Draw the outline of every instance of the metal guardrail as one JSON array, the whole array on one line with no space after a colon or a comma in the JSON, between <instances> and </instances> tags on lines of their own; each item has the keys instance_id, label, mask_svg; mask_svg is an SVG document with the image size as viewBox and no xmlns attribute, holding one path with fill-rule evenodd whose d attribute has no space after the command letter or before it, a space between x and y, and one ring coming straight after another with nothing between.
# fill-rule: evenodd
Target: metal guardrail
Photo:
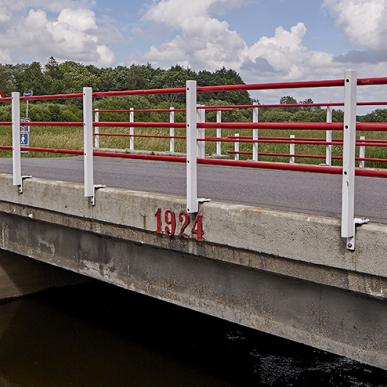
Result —
<instances>
[{"instance_id":1,"label":"metal guardrail","mask_svg":"<svg viewBox=\"0 0 387 387\"><path fill-rule=\"evenodd\" d=\"M365 161L387 161L380 158L366 158L365 153L365 146L387 147L387 140L356 139L357 131L387 131L387 123L356 123L356 105L386 105L387 102L357 102L357 87L369 85L387 85L387 78L377 78L357 79L356 71L347 71L343 80L295 82L243 85L210 86L198 87L196 81L187 81L185 88L178 88L147 90L136 90L105 92L95 92L89 87L83 88L83 93L22 97L15 91L10 98L0 98L0 102L12 102L12 122L0 122L0 126L12 125L12 146L0 146L1 150L12 150L13 170L13 183L18 189L19 193L23 193L23 180L28 177L22 175L21 152L25 150L36 152L44 152L80 155L84 156L84 196L90 200L91 205L95 204L95 190L102 187L94 184L93 156L115 157L180 162L186 163L186 200L188 213L197 213L202 199L198 198L197 175L198 164L219 165L326 173L342 175L342 196L341 235L350 251L355 249L355 226L368 220L355 218L355 176L387 177L387 170L380 170L365 168ZM83 98L83 122L30 122L29 126L56 126L83 127L83 150L58 149L31 147L22 147L20 143L20 101L68 99L71 98ZM198 104L198 93L243 90L259 90L312 87L344 87L344 103L269 105L256 105L204 106ZM100 114L106 112L120 112L113 109L93 109L93 97L103 97L154 94L186 94L186 109L129 109L121 111L129 114L129 122L110 122L100 121ZM186 157L104 152L99 150L100 140L102 136L129 136L129 149L135 150L135 137L153 137L169 139L169 152L175 153L175 139L186 139ZM295 123L283 122L277 123L259 122L259 109L285 106L294 107L326 106L327 110L326 123L299 122ZM293 134L289 139L278 137L260 137L259 129L326 131L326 138L296 138ZM206 158L205 142L216 142L216 155L222 155L222 142L234 142L234 160L212 159ZM222 122L222 112L228 109L252 108L253 113L252 122ZM147 112L169 113L169 122L135 122L134 113ZM296 153L297 144L323 145L326 151L325 155L305 155ZM259 143L289 143L289 153L259 152ZM135 128L164 128L169 130L169 135L148 135L135 133ZM296 164L295 160L300 157L325 158L325 165ZM332 110L334 106L344 106L344 123L332 123ZM231 129L251 131L250 136L238 135L231 138L222 136L222 129ZM101 127L116 127L129 128L129 134L109 133L100 133ZM259 161L259 156L289 157L289 163ZM205 113L212 110L216 112L216 122L206 122ZM337 145L343 148L343 156L332 156L332 145ZM175 122L175 115L177 111L186 113L186 122ZM240 143L251 143L251 152L242 152L239 147ZM332 131L343 131L343 140L333 140ZM186 128L186 136L175 136L175 128ZM205 137L205 129L216 129L216 137ZM252 161L238 160L241 154L252 155ZM342 160L343 167L332 166L333 159ZM356 158L356 147L359 147L359 156ZM358 169L355 164L357 160L360 164Z\"/></svg>"}]
</instances>

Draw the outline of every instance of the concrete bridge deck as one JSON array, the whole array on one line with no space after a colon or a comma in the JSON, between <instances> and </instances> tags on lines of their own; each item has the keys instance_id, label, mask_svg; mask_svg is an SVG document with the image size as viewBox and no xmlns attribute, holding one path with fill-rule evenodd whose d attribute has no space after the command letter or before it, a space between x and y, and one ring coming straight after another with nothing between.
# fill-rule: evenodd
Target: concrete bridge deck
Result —
<instances>
[{"instance_id":1,"label":"concrete bridge deck","mask_svg":"<svg viewBox=\"0 0 387 387\"><path fill-rule=\"evenodd\" d=\"M12 183L12 174L0 174L0 250L17 254L182 306L269 333L352 358L387 370L387 227L385 181L381 179L358 178L357 215L367 215L373 222L358 228L356 250L349 252L340 236L340 222L339 217L341 181L340 176L250 169L201 166L199 172L200 194L214 199L200 206L198 215L188 221L189 228L183 225L185 207L185 164L164 163L95 158L96 182L108 186L96 192L96 202L94 207L84 195L81 158L23 159L23 174L31 174L35 177L25 181L22 195ZM167 213L176 215L176 232L169 232ZM200 217L204 238L199 240L194 225ZM0 160L0 171L10 172L10 160ZM12 267L4 263L3 272L13 280ZM158 214L163 214L160 227Z\"/></svg>"},{"instance_id":2,"label":"concrete bridge deck","mask_svg":"<svg viewBox=\"0 0 387 387\"><path fill-rule=\"evenodd\" d=\"M199 195L219 201L242 204L289 211L339 217L341 213L341 176L289 171L281 171L217 166L199 165ZM185 196L185 165L180 163L161 162L141 160L118 159L95 157L95 184L104 184L109 187L125 188L133 190L179 195ZM356 216L369 218L372 222L387 223L387 180L379 178L356 177ZM62 158L24 158L22 162L23 174L35 177L76 182L83 182L83 157L78 157ZM12 173L11 159L0 159L0 173Z\"/></svg>"}]
</instances>

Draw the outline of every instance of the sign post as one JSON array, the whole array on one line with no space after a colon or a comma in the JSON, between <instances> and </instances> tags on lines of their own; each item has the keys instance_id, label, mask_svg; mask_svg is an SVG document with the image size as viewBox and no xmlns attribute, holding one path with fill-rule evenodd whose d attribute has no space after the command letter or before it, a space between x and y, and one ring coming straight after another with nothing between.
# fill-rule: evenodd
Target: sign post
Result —
<instances>
[{"instance_id":1,"label":"sign post","mask_svg":"<svg viewBox=\"0 0 387 387\"><path fill-rule=\"evenodd\" d=\"M25 97L29 97L33 96L33 90L27 90L23 92L23 96ZM26 103L26 117L29 117L29 101L27 98Z\"/></svg>"},{"instance_id":2,"label":"sign post","mask_svg":"<svg viewBox=\"0 0 387 387\"><path fill-rule=\"evenodd\" d=\"M20 145L23 146L30 146L30 125L23 125L23 123L28 123L31 121L29 117L29 101L27 98L26 103L26 107L25 118L21 118L21 122L22 124L20 127ZM23 92L23 96L25 97L29 97L33 96L33 90L27 90ZM28 153L26 150L25 152L21 152L24 153Z\"/></svg>"}]
</instances>

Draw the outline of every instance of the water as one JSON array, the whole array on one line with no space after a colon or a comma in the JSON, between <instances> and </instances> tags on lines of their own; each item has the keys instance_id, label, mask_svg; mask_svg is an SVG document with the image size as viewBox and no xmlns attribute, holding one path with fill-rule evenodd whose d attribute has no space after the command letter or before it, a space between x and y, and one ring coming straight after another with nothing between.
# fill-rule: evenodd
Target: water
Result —
<instances>
[{"instance_id":1,"label":"water","mask_svg":"<svg viewBox=\"0 0 387 387\"><path fill-rule=\"evenodd\" d=\"M281 339L161 302L101 283L92 282L86 285L48 291L16 301L0 304L0 386L56 387L67 386L83 387L88 386L169 386L321 386L387 386L387 373L355 362Z\"/></svg>"}]
</instances>

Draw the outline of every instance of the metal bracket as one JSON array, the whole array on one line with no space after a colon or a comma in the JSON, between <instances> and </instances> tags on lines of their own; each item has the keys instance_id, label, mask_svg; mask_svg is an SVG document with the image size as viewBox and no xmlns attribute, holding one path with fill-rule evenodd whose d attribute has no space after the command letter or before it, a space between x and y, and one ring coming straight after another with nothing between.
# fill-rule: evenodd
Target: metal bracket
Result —
<instances>
[{"instance_id":1,"label":"metal bracket","mask_svg":"<svg viewBox=\"0 0 387 387\"><path fill-rule=\"evenodd\" d=\"M95 206L96 201L95 197L95 193L98 189L105 188L106 188L106 185L94 185L93 188L94 188L94 192L93 196L89 198L90 200L90 205Z\"/></svg>"},{"instance_id":2,"label":"metal bracket","mask_svg":"<svg viewBox=\"0 0 387 387\"><path fill-rule=\"evenodd\" d=\"M369 219L362 217L364 218L355 218L354 220L355 226L359 226L362 225L367 224L371 221Z\"/></svg>"},{"instance_id":3,"label":"metal bracket","mask_svg":"<svg viewBox=\"0 0 387 387\"><path fill-rule=\"evenodd\" d=\"M22 178L22 184L17 186L18 188L18 193L21 194L23 193L23 181L27 179L32 178L32 176L28 175L20 177Z\"/></svg>"},{"instance_id":4,"label":"metal bracket","mask_svg":"<svg viewBox=\"0 0 387 387\"><path fill-rule=\"evenodd\" d=\"M348 250L354 251L355 249L355 240L356 242L355 236L352 236L354 237L346 238L346 246ZM356 228L357 227L369 223L369 219L365 218L354 218L354 223Z\"/></svg>"}]
</instances>

